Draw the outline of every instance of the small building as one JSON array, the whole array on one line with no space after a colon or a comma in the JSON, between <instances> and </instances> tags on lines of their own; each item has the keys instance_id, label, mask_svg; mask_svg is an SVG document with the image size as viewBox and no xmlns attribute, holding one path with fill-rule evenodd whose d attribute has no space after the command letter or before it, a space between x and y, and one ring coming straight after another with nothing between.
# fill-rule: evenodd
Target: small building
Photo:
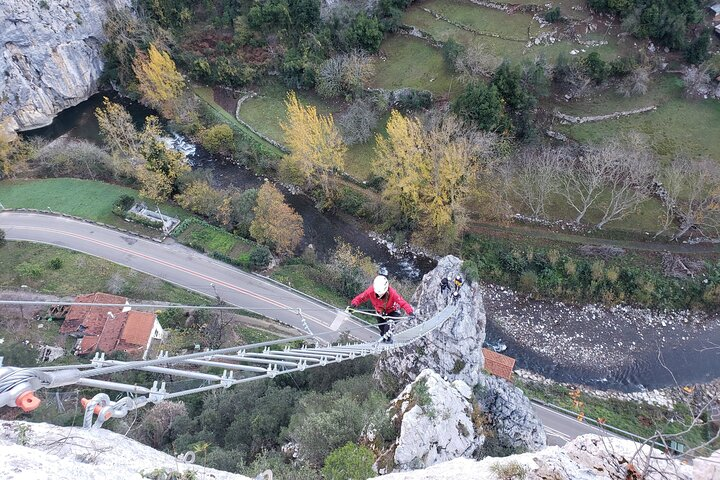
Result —
<instances>
[{"instance_id":1,"label":"small building","mask_svg":"<svg viewBox=\"0 0 720 480\"><path fill-rule=\"evenodd\" d=\"M716 15L720 14L720 3L717 3L709 7L713 12Z\"/></svg>"},{"instance_id":2,"label":"small building","mask_svg":"<svg viewBox=\"0 0 720 480\"><path fill-rule=\"evenodd\" d=\"M75 355L82 355L91 354L97 351L108 353L115 351L123 351L135 357L142 356L144 359L154 343L160 343L164 338L164 332L154 313L135 311L129 307L127 298L103 293L78 296L74 301L81 303L94 303L117 304L117 306L77 305L70 306L59 332L79 337L75 347Z\"/></svg>"},{"instance_id":3,"label":"small building","mask_svg":"<svg viewBox=\"0 0 720 480\"><path fill-rule=\"evenodd\" d=\"M507 380L511 380L515 363L515 359L512 358L493 351L487 348L483 348L484 362L484 368L491 374L498 376Z\"/></svg>"}]
</instances>

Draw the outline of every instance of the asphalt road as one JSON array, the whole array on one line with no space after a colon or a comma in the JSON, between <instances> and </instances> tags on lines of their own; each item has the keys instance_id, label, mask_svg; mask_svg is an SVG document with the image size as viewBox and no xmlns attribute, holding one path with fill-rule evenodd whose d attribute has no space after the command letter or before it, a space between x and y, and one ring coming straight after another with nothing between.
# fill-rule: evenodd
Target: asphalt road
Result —
<instances>
[{"instance_id":1,"label":"asphalt road","mask_svg":"<svg viewBox=\"0 0 720 480\"><path fill-rule=\"evenodd\" d=\"M332 308L236 268L210 258L191 249L169 240L161 244L88 223L66 218L48 215L14 212L0 212L0 228L5 229L7 240L20 240L48 244L81 252L111 261L159 278L187 289L212 297L219 296L225 303L258 313L305 331L307 326L313 334L322 334L322 339L333 340L340 332L348 330L357 338L364 341L375 341L379 335L373 331L359 328L360 324L351 319L340 310Z\"/></svg>"},{"instance_id":2,"label":"asphalt road","mask_svg":"<svg viewBox=\"0 0 720 480\"><path fill-rule=\"evenodd\" d=\"M0 212L0 228L6 231L6 239L44 243L93 255L162 279L179 286L212 297L219 296L226 303L256 312L306 331L305 325L297 312L298 307L313 334L325 334L324 338L330 340L342 331L351 329L354 336L363 341L375 341L379 335L372 330L360 329L360 325L339 310L314 301L256 276L210 258L170 240L162 244L76 220L48 215L14 212ZM560 445L577 436L589 433L608 434L604 431L538 404L533 405L545 427L549 445Z\"/></svg>"},{"instance_id":3,"label":"asphalt road","mask_svg":"<svg viewBox=\"0 0 720 480\"><path fill-rule=\"evenodd\" d=\"M533 402L533 407L536 413L542 422L546 432L548 445L555 445L562 446L567 442L579 436L587 434L595 434L603 436L615 436L611 433L594 426L571 417L567 414L561 413L537 403Z\"/></svg>"}]
</instances>

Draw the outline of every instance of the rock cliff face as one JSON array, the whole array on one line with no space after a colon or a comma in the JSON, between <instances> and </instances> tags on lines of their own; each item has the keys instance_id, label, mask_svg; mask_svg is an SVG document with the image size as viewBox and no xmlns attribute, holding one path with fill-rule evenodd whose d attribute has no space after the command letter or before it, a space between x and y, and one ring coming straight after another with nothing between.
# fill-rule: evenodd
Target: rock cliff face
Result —
<instances>
[{"instance_id":1,"label":"rock cliff face","mask_svg":"<svg viewBox=\"0 0 720 480\"><path fill-rule=\"evenodd\" d=\"M521 390L504 379L484 374L480 379L474 390L479 407L486 414L494 432L494 436L502 449L514 451L536 451L546 446L546 436L543 426L535 414L529 399L525 396Z\"/></svg>"},{"instance_id":2,"label":"rock cliff face","mask_svg":"<svg viewBox=\"0 0 720 480\"><path fill-rule=\"evenodd\" d=\"M632 461L635 471L646 474L634 478L642 478L648 480L672 479L681 480L713 480L717 478L712 476L717 472L709 462L700 460L690 466L666 457L659 450L652 450L647 446L643 447L642 453L634 456L641 446L629 440L585 434L562 447L548 447L538 452L521 454L500 458L487 457L481 461L461 458L435 465L426 469L409 472L397 472L376 478L380 480L484 480L498 478L523 478L527 480L592 480L607 479L625 480L628 470L628 462ZM651 452L653 457L649 469L647 460ZM526 472L520 475L520 471Z\"/></svg>"},{"instance_id":3,"label":"rock cliff face","mask_svg":"<svg viewBox=\"0 0 720 480\"><path fill-rule=\"evenodd\" d=\"M413 383L407 386L392 403L392 422L399 426L399 436L389 452L393 457L394 470L403 470L423 468L459 457L472 457L480 448L485 440L478 423L473 421L477 416L472 401L473 395L469 385L459 380L449 383L432 371L428 369L421 372Z\"/></svg>"},{"instance_id":4,"label":"rock cliff face","mask_svg":"<svg viewBox=\"0 0 720 480\"><path fill-rule=\"evenodd\" d=\"M101 48L104 41L103 24L110 8L128 8L131 0L3 0L0 12L0 78L0 119L5 119L4 126L5 130L26 130L49 124L58 112L81 102L97 91L97 83L103 68Z\"/></svg>"},{"instance_id":5,"label":"rock cliff face","mask_svg":"<svg viewBox=\"0 0 720 480\"><path fill-rule=\"evenodd\" d=\"M22 480L26 479L43 480L111 479L140 480L150 478L172 478L166 474L174 472L195 472L194 477L188 476L183 478L226 480L251 480L247 477L182 462L171 456L108 430L85 430L81 428L62 427L41 423L15 422L0 421L0 478L7 480Z\"/></svg>"},{"instance_id":6,"label":"rock cliff face","mask_svg":"<svg viewBox=\"0 0 720 480\"><path fill-rule=\"evenodd\" d=\"M382 354L378 361L374 375L384 390L396 394L406 385L412 382L423 369L429 368L445 378L462 380L471 387L475 385L482 374L484 361L481 348L485 338L485 312L478 284L467 282L459 289L459 297L454 301L450 290L441 291L441 279L449 277L454 278L461 273L462 261L455 256L446 256L440 260L436 268L425 275L411 301L419 323L445 308L448 303L455 301L457 305L456 313L439 328L425 337L406 347Z\"/></svg>"}]
</instances>

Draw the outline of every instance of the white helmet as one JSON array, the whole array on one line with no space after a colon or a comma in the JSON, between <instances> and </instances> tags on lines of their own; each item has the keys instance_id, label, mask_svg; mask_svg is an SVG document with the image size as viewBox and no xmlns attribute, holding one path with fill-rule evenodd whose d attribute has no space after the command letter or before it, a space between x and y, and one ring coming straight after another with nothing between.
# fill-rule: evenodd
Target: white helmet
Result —
<instances>
[{"instance_id":1,"label":"white helmet","mask_svg":"<svg viewBox=\"0 0 720 480\"><path fill-rule=\"evenodd\" d=\"M381 297L388 291L389 285L388 279L385 276L379 275L375 277L373 283L373 287L375 294L379 297Z\"/></svg>"}]
</instances>

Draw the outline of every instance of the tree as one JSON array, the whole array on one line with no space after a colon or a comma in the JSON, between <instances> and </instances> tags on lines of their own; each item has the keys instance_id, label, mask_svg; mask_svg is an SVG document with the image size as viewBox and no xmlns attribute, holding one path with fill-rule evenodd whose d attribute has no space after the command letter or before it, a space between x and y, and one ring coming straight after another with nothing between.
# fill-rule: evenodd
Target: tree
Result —
<instances>
[{"instance_id":1,"label":"tree","mask_svg":"<svg viewBox=\"0 0 720 480\"><path fill-rule=\"evenodd\" d=\"M474 130L463 128L458 120L451 116L436 122L426 130L417 118L408 118L396 111L392 111L387 126L387 139L379 134L376 138L376 156L373 169L387 181L382 195L398 211L409 224L422 226L424 239L429 241L435 235L447 240L453 239L464 224L464 202L473 187L478 169L478 138Z\"/></svg>"},{"instance_id":2,"label":"tree","mask_svg":"<svg viewBox=\"0 0 720 480\"><path fill-rule=\"evenodd\" d=\"M710 33L709 29L704 29L698 37L685 48L685 59L692 64L697 65L705 61L709 56L708 49L710 45Z\"/></svg>"},{"instance_id":3,"label":"tree","mask_svg":"<svg viewBox=\"0 0 720 480\"><path fill-rule=\"evenodd\" d=\"M501 65L502 60L489 52L485 44L478 40L458 53L453 63L455 69L460 75L469 80L479 76L490 76Z\"/></svg>"},{"instance_id":4,"label":"tree","mask_svg":"<svg viewBox=\"0 0 720 480\"><path fill-rule=\"evenodd\" d=\"M144 166L138 168L137 175L141 185L140 195L158 204L167 200L173 192L173 184L169 177L160 172L150 170Z\"/></svg>"},{"instance_id":5,"label":"tree","mask_svg":"<svg viewBox=\"0 0 720 480\"><path fill-rule=\"evenodd\" d=\"M202 131L200 136L202 145L208 150L213 153L220 154L227 154L232 150L234 143L234 133L231 127L226 124L216 124L209 128Z\"/></svg>"},{"instance_id":6,"label":"tree","mask_svg":"<svg viewBox=\"0 0 720 480\"><path fill-rule=\"evenodd\" d=\"M4 230L2 229L0 229L0 247L4 247L6 244L6 234Z\"/></svg>"},{"instance_id":7,"label":"tree","mask_svg":"<svg viewBox=\"0 0 720 480\"><path fill-rule=\"evenodd\" d=\"M166 445L169 432L173 421L176 417L187 414L185 404L181 402L166 401L154 405L146 412L134 433L134 437L144 443L156 449L160 449Z\"/></svg>"},{"instance_id":8,"label":"tree","mask_svg":"<svg viewBox=\"0 0 720 480\"><path fill-rule=\"evenodd\" d=\"M350 46L362 49L372 53L377 52L383 39L383 33L376 17L362 13L358 13L353 20L347 32L347 40Z\"/></svg>"},{"instance_id":9,"label":"tree","mask_svg":"<svg viewBox=\"0 0 720 480\"><path fill-rule=\"evenodd\" d=\"M175 102L180 95L185 85L183 77L177 70L174 62L167 52L158 50L151 42L147 54L138 53L133 62L133 70L136 76L140 93L144 102L162 112L167 118L172 118L176 115Z\"/></svg>"},{"instance_id":10,"label":"tree","mask_svg":"<svg viewBox=\"0 0 720 480\"><path fill-rule=\"evenodd\" d=\"M217 212L225 197L224 192L214 189L208 182L202 181L194 181L183 192L175 196L175 199L181 207L196 213L209 217L213 217Z\"/></svg>"},{"instance_id":11,"label":"tree","mask_svg":"<svg viewBox=\"0 0 720 480\"><path fill-rule=\"evenodd\" d=\"M489 87L481 82L467 84L462 93L456 99L452 107L454 113L464 120L470 123L475 127L485 131L501 131L505 129L509 126L504 111L502 101L497 89L494 85Z\"/></svg>"},{"instance_id":12,"label":"tree","mask_svg":"<svg viewBox=\"0 0 720 480\"><path fill-rule=\"evenodd\" d=\"M589 208L595 204L602 192L605 180L611 172L613 166L606 162L606 156L589 154L580 157L570 156L565 157L561 165L561 172L558 192L577 213L573 223L578 224L583 219Z\"/></svg>"},{"instance_id":13,"label":"tree","mask_svg":"<svg viewBox=\"0 0 720 480\"><path fill-rule=\"evenodd\" d=\"M371 60L368 56L361 52L355 52L330 58L323 63L319 70L317 80L317 90L319 94L325 97L333 97L341 95L357 95L364 87L372 76L373 72L373 65Z\"/></svg>"},{"instance_id":14,"label":"tree","mask_svg":"<svg viewBox=\"0 0 720 480\"><path fill-rule=\"evenodd\" d=\"M268 182L265 182L258 192L257 197L257 204L254 209L255 217L250 225L250 233L257 242L273 249L280 255L290 255L299 244L303 235L303 221L301 216L285 203L281 192Z\"/></svg>"},{"instance_id":15,"label":"tree","mask_svg":"<svg viewBox=\"0 0 720 480\"><path fill-rule=\"evenodd\" d=\"M285 142L292 152L281 159L280 171L284 179L304 184L308 187L320 186L325 194L326 198L330 197L329 175L334 170L342 170L344 166L344 157L347 147L343 144L341 136L335 125L331 114L326 116L318 114L314 106L305 106L300 103L294 92L289 92L286 103L288 121L280 123L285 135Z\"/></svg>"},{"instance_id":16,"label":"tree","mask_svg":"<svg viewBox=\"0 0 720 480\"><path fill-rule=\"evenodd\" d=\"M325 464L322 470L323 476L328 480L365 480L376 475L372 467L375 459L373 453L369 448L351 443L347 443L346 445L335 450L325 459Z\"/></svg>"},{"instance_id":17,"label":"tree","mask_svg":"<svg viewBox=\"0 0 720 480\"><path fill-rule=\"evenodd\" d=\"M685 90L684 90L686 97L701 97L708 94L710 91L710 84L711 80L706 67L700 67L692 66L687 68L682 78Z\"/></svg>"},{"instance_id":18,"label":"tree","mask_svg":"<svg viewBox=\"0 0 720 480\"><path fill-rule=\"evenodd\" d=\"M5 178L11 178L24 171L27 167L27 160L31 156L33 149L29 143L16 136L6 129L4 122L0 122L0 179Z\"/></svg>"},{"instance_id":19,"label":"tree","mask_svg":"<svg viewBox=\"0 0 720 480\"><path fill-rule=\"evenodd\" d=\"M164 175L173 189L179 176L184 173L190 171L190 167L187 164L182 153L167 147L159 138L159 124L157 118L151 116L146 119L146 126L143 133L144 137L141 152L142 157L145 159L146 163L145 167L149 170Z\"/></svg>"},{"instance_id":20,"label":"tree","mask_svg":"<svg viewBox=\"0 0 720 480\"><path fill-rule=\"evenodd\" d=\"M122 156L127 157L131 164L136 165L140 163L141 159L141 155L142 137L137 130L129 113L122 105L110 101L107 97L103 97L103 106L95 109L95 115L98 121L99 129L105 143L116 156Z\"/></svg>"},{"instance_id":21,"label":"tree","mask_svg":"<svg viewBox=\"0 0 720 480\"><path fill-rule=\"evenodd\" d=\"M254 218L254 209L257 203L258 189L248 189L241 192L234 191L230 194L228 205L230 209L221 209L218 213L223 215L217 215L218 220L224 225L229 226L237 233L242 236L248 237L250 235L249 230L251 224Z\"/></svg>"},{"instance_id":22,"label":"tree","mask_svg":"<svg viewBox=\"0 0 720 480\"><path fill-rule=\"evenodd\" d=\"M527 207L533 217L537 219L547 219L545 209L551 195L557 191L560 168L567 153L566 149L544 148L524 149L516 158L512 170L511 187L518 200Z\"/></svg>"},{"instance_id":23,"label":"tree","mask_svg":"<svg viewBox=\"0 0 720 480\"><path fill-rule=\"evenodd\" d=\"M641 96L646 94L648 90L650 81L650 72L648 68L644 67L639 67L632 71L620 84L617 91L626 97L637 96Z\"/></svg>"},{"instance_id":24,"label":"tree","mask_svg":"<svg viewBox=\"0 0 720 480\"><path fill-rule=\"evenodd\" d=\"M588 77L590 77L597 84L601 83L608 77L608 68L607 64L600 56L598 52L592 52L582 60L582 64Z\"/></svg>"},{"instance_id":25,"label":"tree","mask_svg":"<svg viewBox=\"0 0 720 480\"><path fill-rule=\"evenodd\" d=\"M338 124L342 132L344 142L348 145L367 142L372 137L372 131L376 128L379 118L378 113L372 101L365 98L359 98L354 101L340 118Z\"/></svg>"},{"instance_id":26,"label":"tree","mask_svg":"<svg viewBox=\"0 0 720 480\"><path fill-rule=\"evenodd\" d=\"M606 199L601 203L601 211L603 216L596 226L599 230L610 221L622 219L637 208L649 195L650 184L654 179L657 168L657 163L644 139L637 134L631 133L620 139L611 140L600 147L596 147L591 154L600 156L610 167L605 180Z\"/></svg>"},{"instance_id":27,"label":"tree","mask_svg":"<svg viewBox=\"0 0 720 480\"><path fill-rule=\"evenodd\" d=\"M692 228L696 228L704 235L717 237L720 232L720 168L715 161L707 158L695 159L679 155L663 173L663 186L667 194L666 203L668 210L665 229L670 225L673 216L679 220L680 226L673 238L677 239L681 237Z\"/></svg>"}]
</instances>

